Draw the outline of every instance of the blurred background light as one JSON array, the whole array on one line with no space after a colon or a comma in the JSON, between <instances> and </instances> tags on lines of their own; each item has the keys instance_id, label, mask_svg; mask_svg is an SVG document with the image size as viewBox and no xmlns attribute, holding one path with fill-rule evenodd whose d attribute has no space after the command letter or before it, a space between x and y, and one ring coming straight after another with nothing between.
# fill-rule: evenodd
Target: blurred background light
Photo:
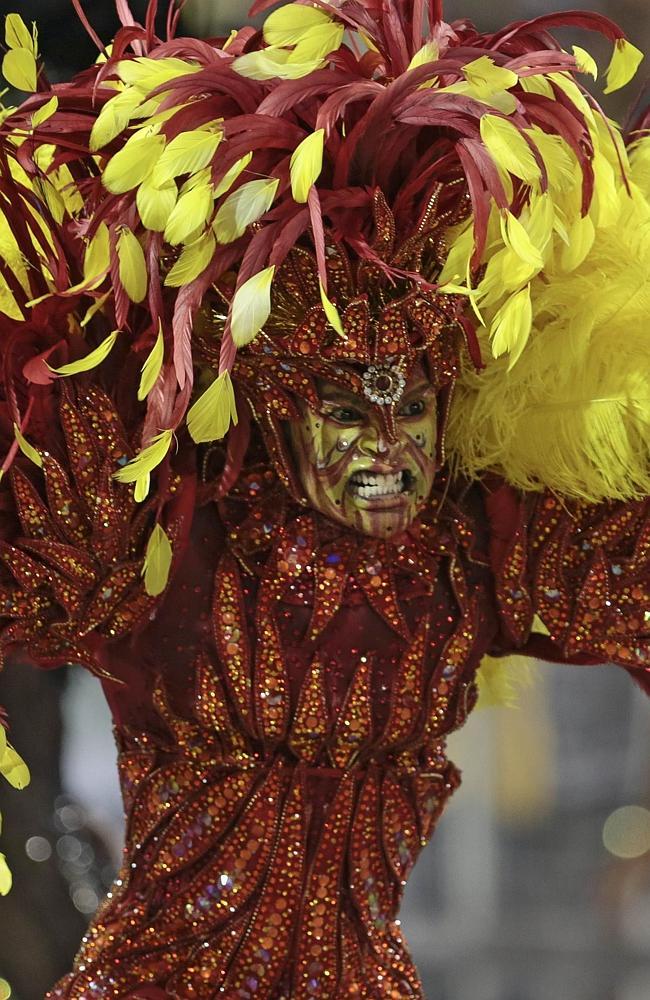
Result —
<instances>
[{"instance_id":1,"label":"blurred background light","mask_svg":"<svg viewBox=\"0 0 650 1000\"><path fill-rule=\"evenodd\" d=\"M29 859L35 862L45 862L52 856L52 848L48 840L41 836L32 836L25 842L25 850Z\"/></svg>"},{"instance_id":2,"label":"blurred background light","mask_svg":"<svg viewBox=\"0 0 650 1000\"><path fill-rule=\"evenodd\" d=\"M632 805L619 808L609 815L603 827L603 841L606 848L612 855L625 859L632 859L639 858L650 851L650 810L637 805Z\"/></svg>"}]
</instances>

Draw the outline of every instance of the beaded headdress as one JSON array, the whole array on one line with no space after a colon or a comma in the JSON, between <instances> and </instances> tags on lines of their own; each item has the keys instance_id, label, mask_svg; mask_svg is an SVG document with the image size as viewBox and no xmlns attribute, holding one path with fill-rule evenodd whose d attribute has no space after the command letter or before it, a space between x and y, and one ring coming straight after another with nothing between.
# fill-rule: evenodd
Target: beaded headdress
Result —
<instances>
[{"instance_id":1,"label":"beaded headdress","mask_svg":"<svg viewBox=\"0 0 650 1000\"><path fill-rule=\"evenodd\" d=\"M117 6L122 25L109 50L96 36L79 0L72 0L101 52L97 64L68 83L47 85L34 34L16 14L7 18L5 76L14 87L35 92L0 125L0 327L6 416L16 435L2 468L6 469L19 447L31 455L59 379L98 368L92 377L133 397L131 434L138 454L115 474L144 500L153 474L172 483L174 437L186 427L197 444L224 438L237 419L237 402L248 396L261 423L290 418L296 393L309 401L319 374L344 379L390 419L410 365L422 357L439 388L456 382L447 436L449 459L472 477L494 468L515 485L552 488L569 496L634 495L648 488L647 388L629 383L627 354L647 352L639 312L650 253L639 216L648 210L636 195L648 144L640 141L631 162L620 134L578 80L598 68L584 49L565 51L549 32L555 25L598 30L614 43L606 90L620 88L632 78L642 56L611 20L585 11L550 14L485 35L467 20L445 23L440 0L373 0L286 4L269 15L261 31L250 26L213 40L177 37L181 5L170 3L165 38L158 37L154 0L140 25L123 0ZM616 310L598 294L599 260L620 260ZM616 359L611 358L612 322L625 331ZM574 310L584 301L594 302L588 317ZM602 447L615 432L616 449Z\"/></svg>"}]
</instances>

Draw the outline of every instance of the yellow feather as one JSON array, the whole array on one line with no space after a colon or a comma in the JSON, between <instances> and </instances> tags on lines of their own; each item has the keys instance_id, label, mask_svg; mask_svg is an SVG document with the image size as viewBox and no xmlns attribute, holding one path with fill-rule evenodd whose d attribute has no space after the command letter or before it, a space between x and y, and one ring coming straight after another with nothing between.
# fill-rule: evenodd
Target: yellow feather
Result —
<instances>
[{"instance_id":1,"label":"yellow feather","mask_svg":"<svg viewBox=\"0 0 650 1000\"><path fill-rule=\"evenodd\" d=\"M299 68L289 69L287 65L289 50L268 48L260 51L250 52L236 58L232 64L232 68L241 75L247 78L257 80L268 80L276 77L287 79L304 75Z\"/></svg>"},{"instance_id":2,"label":"yellow feather","mask_svg":"<svg viewBox=\"0 0 650 1000\"><path fill-rule=\"evenodd\" d=\"M30 774L29 769L24 761L14 748L7 742L5 737L4 748L0 747L0 772L9 783L10 785L18 790L23 790L30 782Z\"/></svg>"},{"instance_id":3,"label":"yellow feather","mask_svg":"<svg viewBox=\"0 0 650 1000\"><path fill-rule=\"evenodd\" d=\"M630 175L631 179L641 190L646 198L650 198L650 136L637 141L632 147L630 159Z\"/></svg>"},{"instance_id":4,"label":"yellow feather","mask_svg":"<svg viewBox=\"0 0 650 1000\"><path fill-rule=\"evenodd\" d=\"M496 359L506 352L510 357L509 368L513 366L521 355L530 335L532 324L531 286L527 286L509 297L494 318L490 332L493 354Z\"/></svg>"},{"instance_id":5,"label":"yellow feather","mask_svg":"<svg viewBox=\"0 0 650 1000\"><path fill-rule=\"evenodd\" d=\"M23 48L10 49L5 55L2 64L2 72L4 77L9 84L19 90L32 93L37 89L37 64L33 53Z\"/></svg>"},{"instance_id":6,"label":"yellow feather","mask_svg":"<svg viewBox=\"0 0 650 1000\"><path fill-rule=\"evenodd\" d=\"M158 379L164 358L164 339L162 329L160 329L155 343L142 368L141 378L138 393L138 400L142 401L146 398Z\"/></svg>"},{"instance_id":7,"label":"yellow feather","mask_svg":"<svg viewBox=\"0 0 650 1000\"><path fill-rule=\"evenodd\" d=\"M105 223L101 223L86 249L84 259L84 277L86 282L101 281L110 268L110 251L109 230Z\"/></svg>"},{"instance_id":8,"label":"yellow feather","mask_svg":"<svg viewBox=\"0 0 650 1000\"><path fill-rule=\"evenodd\" d=\"M346 337L340 316L336 307L327 295L321 280L319 279L320 294L322 306L327 317L328 321L335 331L339 335L346 339Z\"/></svg>"},{"instance_id":9,"label":"yellow feather","mask_svg":"<svg viewBox=\"0 0 650 1000\"><path fill-rule=\"evenodd\" d=\"M214 231L219 242L225 244L232 242L240 237L246 230L249 225L259 220L270 208L274 200L279 183L278 179L261 179L247 182L226 198L217 212L214 224Z\"/></svg>"},{"instance_id":10,"label":"yellow feather","mask_svg":"<svg viewBox=\"0 0 650 1000\"><path fill-rule=\"evenodd\" d=\"M263 327L270 313L271 306L270 291L275 270L275 266L270 266L255 275L242 284L235 294L232 306L232 335L234 343L238 347L244 346L252 341Z\"/></svg>"},{"instance_id":11,"label":"yellow feather","mask_svg":"<svg viewBox=\"0 0 650 1000\"><path fill-rule=\"evenodd\" d=\"M220 129L216 131L204 128L193 131L183 132L170 141L154 168L153 173L154 182L160 185L179 175L195 173L208 165L212 160L216 151L222 140L224 132Z\"/></svg>"},{"instance_id":12,"label":"yellow feather","mask_svg":"<svg viewBox=\"0 0 650 1000\"><path fill-rule=\"evenodd\" d=\"M644 53L625 38L616 41L611 61L607 70L607 85L604 92L608 94L620 89L626 85L634 78L639 67L644 58Z\"/></svg>"},{"instance_id":13,"label":"yellow feather","mask_svg":"<svg viewBox=\"0 0 650 1000\"><path fill-rule=\"evenodd\" d=\"M92 127L90 138L90 152L96 152L105 146L118 136L128 125L141 101L141 94L134 88L129 88L120 92L106 103L100 112Z\"/></svg>"},{"instance_id":14,"label":"yellow feather","mask_svg":"<svg viewBox=\"0 0 650 1000\"><path fill-rule=\"evenodd\" d=\"M0 275L0 313L3 313L11 319L19 321L23 321L25 317L8 285L6 280L3 275Z\"/></svg>"},{"instance_id":15,"label":"yellow feather","mask_svg":"<svg viewBox=\"0 0 650 1000\"><path fill-rule=\"evenodd\" d=\"M501 223L502 236L504 243L517 258L540 270L544 263L541 253L533 244L530 236L521 221L508 211L502 216Z\"/></svg>"},{"instance_id":16,"label":"yellow feather","mask_svg":"<svg viewBox=\"0 0 650 1000\"><path fill-rule=\"evenodd\" d=\"M143 574L146 592L151 596L159 596L165 589L167 585L172 562L172 549L170 541L162 526L157 523L148 541L143 568Z\"/></svg>"},{"instance_id":17,"label":"yellow feather","mask_svg":"<svg viewBox=\"0 0 650 1000\"><path fill-rule=\"evenodd\" d=\"M6 44L9 49L18 49L22 48L32 52L33 56L37 56L36 40L27 27L22 17L16 13L10 13L6 15L5 24L5 40Z\"/></svg>"},{"instance_id":18,"label":"yellow feather","mask_svg":"<svg viewBox=\"0 0 650 1000\"><path fill-rule=\"evenodd\" d=\"M593 111L585 95L572 75L568 73L552 73L547 76L550 81L566 93L569 98L583 114L590 125L594 124L599 116L595 116Z\"/></svg>"},{"instance_id":19,"label":"yellow feather","mask_svg":"<svg viewBox=\"0 0 650 1000\"><path fill-rule=\"evenodd\" d=\"M147 129L134 134L110 160L102 174L102 181L107 190L114 194L126 193L140 184L151 174L155 163L159 162L165 148L165 139L163 135L152 133Z\"/></svg>"},{"instance_id":20,"label":"yellow feather","mask_svg":"<svg viewBox=\"0 0 650 1000\"><path fill-rule=\"evenodd\" d=\"M87 326L95 315L102 310L112 291L109 290L94 301L88 309L80 322L80 326L84 328Z\"/></svg>"},{"instance_id":21,"label":"yellow feather","mask_svg":"<svg viewBox=\"0 0 650 1000\"><path fill-rule=\"evenodd\" d=\"M10 892L12 885L12 879L11 872L7 864L6 859L4 854L0 853L0 896L5 896Z\"/></svg>"},{"instance_id":22,"label":"yellow feather","mask_svg":"<svg viewBox=\"0 0 650 1000\"><path fill-rule=\"evenodd\" d=\"M311 63L314 67L319 66L325 57L339 49L344 36L345 26L341 23L335 22L313 28L304 36L290 53L287 60L288 67L293 64L302 66Z\"/></svg>"},{"instance_id":23,"label":"yellow feather","mask_svg":"<svg viewBox=\"0 0 650 1000\"><path fill-rule=\"evenodd\" d=\"M150 231L161 232L165 229L178 198L178 191L176 183L172 180L160 186L154 184L150 176L139 185L136 198L136 202L142 223Z\"/></svg>"},{"instance_id":24,"label":"yellow feather","mask_svg":"<svg viewBox=\"0 0 650 1000\"><path fill-rule=\"evenodd\" d=\"M58 108L59 101L57 96L55 95L40 108L32 114L32 126L36 127L46 121L55 113Z\"/></svg>"},{"instance_id":25,"label":"yellow feather","mask_svg":"<svg viewBox=\"0 0 650 1000\"><path fill-rule=\"evenodd\" d=\"M149 493L151 484L151 477L150 473L146 473L135 481L133 493L135 502L137 503L141 503L145 501Z\"/></svg>"},{"instance_id":26,"label":"yellow feather","mask_svg":"<svg viewBox=\"0 0 650 1000\"><path fill-rule=\"evenodd\" d=\"M33 180L33 188L35 192L47 206L58 225L62 223L66 213L66 206L60 193L51 182L46 178L40 177Z\"/></svg>"},{"instance_id":27,"label":"yellow feather","mask_svg":"<svg viewBox=\"0 0 650 1000\"><path fill-rule=\"evenodd\" d=\"M237 424L238 421L233 387L229 372L225 370L199 398L191 407L187 416L187 423L190 435L196 443L203 443L223 439L231 424Z\"/></svg>"},{"instance_id":28,"label":"yellow feather","mask_svg":"<svg viewBox=\"0 0 650 1000\"><path fill-rule=\"evenodd\" d=\"M562 138L545 132L536 125L526 131L538 149L545 163L551 188L560 191L576 185L576 161L575 156L570 148Z\"/></svg>"},{"instance_id":29,"label":"yellow feather","mask_svg":"<svg viewBox=\"0 0 650 1000\"><path fill-rule=\"evenodd\" d=\"M186 191L181 193L176 204L169 217L164 234L165 240L172 245L177 245L186 241L197 230L202 230L213 212L214 204L214 192L211 184L205 182L192 187Z\"/></svg>"},{"instance_id":30,"label":"yellow feather","mask_svg":"<svg viewBox=\"0 0 650 1000\"><path fill-rule=\"evenodd\" d=\"M266 18L263 28L263 37L268 46L291 46L297 44L313 30L331 24L333 19L322 9L297 3L289 3L277 9Z\"/></svg>"},{"instance_id":31,"label":"yellow feather","mask_svg":"<svg viewBox=\"0 0 650 1000\"><path fill-rule=\"evenodd\" d=\"M140 243L135 234L125 225L120 231L117 242L118 267L120 280L129 298L136 303L142 302L147 295L148 277L144 252Z\"/></svg>"},{"instance_id":32,"label":"yellow feather","mask_svg":"<svg viewBox=\"0 0 650 1000\"><path fill-rule=\"evenodd\" d=\"M616 215L607 227L599 226L595 215L582 223L572 208L566 219L558 204L552 245L555 264L549 281L546 270L531 281L532 331L516 364L508 370L510 357L490 358L487 331L479 331L485 367L480 373L464 368L452 403L447 437L448 451L453 467L472 478L494 468L516 487L528 491L545 488L567 498L595 503L610 499L628 500L650 494L650 393L648 387L650 364L647 319L650 309L650 205L636 186L630 198L620 182L614 205ZM561 267L564 252L571 270Z\"/></svg>"},{"instance_id":33,"label":"yellow feather","mask_svg":"<svg viewBox=\"0 0 650 1000\"><path fill-rule=\"evenodd\" d=\"M214 191L214 197L218 198L227 192L249 164L253 155L251 151L239 159L226 173L216 187Z\"/></svg>"},{"instance_id":34,"label":"yellow feather","mask_svg":"<svg viewBox=\"0 0 650 1000\"><path fill-rule=\"evenodd\" d=\"M307 203L310 189L319 177L322 170L324 142L324 129L320 128L306 137L293 152L290 162L290 173L292 192L294 200L299 203Z\"/></svg>"},{"instance_id":35,"label":"yellow feather","mask_svg":"<svg viewBox=\"0 0 650 1000\"><path fill-rule=\"evenodd\" d=\"M468 82L473 85L477 92L488 94L497 91L508 90L518 83L519 77L515 72L502 67L498 67L490 57L483 56L463 66L463 72Z\"/></svg>"},{"instance_id":36,"label":"yellow feather","mask_svg":"<svg viewBox=\"0 0 650 1000\"><path fill-rule=\"evenodd\" d=\"M520 85L526 92L536 94L547 97L552 100L556 99L550 82L544 75L538 74L530 76L522 76L520 79Z\"/></svg>"},{"instance_id":37,"label":"yellow feather","mask_svg":"<svg viewBox=\"0 0 650 1000\"><path fill-rule=\"evenodd\" d=\"M517 129L510 122L503 118L488 114L482 117L480 125L481 137L491 155L499 167L526 182L531 183L539 180L540 176L539 168L530 149Z\"/></svg>"},{"instance_id":38,"label":"yellow feather","mask_svg":"<svg viewBox=\"0 0 650 1000\"><path fill-rule=\"evenodd\" d=\"M503 301L505 297L518 290L531 279L539 269L516 256L510 249L504 247L499 250L489 259L485 273L477 289L482 308L487 309L494 306Z\"/></svg>"},{"instance_id":39,"label":"yellow feather","mask_svg":"<svg viewBox=\"0 0 650 1000\"><path fill-rule=\"evenodd\" d=\"M232 68L241 75L254 80L284 79L288 80L301 78L320 68L324 67L325 63L324 59L309 57L304 47L299 46L294 50L270 47L260 51L247 53L235 59L232 64Z\"/></svg>"},{"instance_id":40,"label":"yellow feather","mask_svg":"<svg viewBox=\"0 0 650 1000\"><path fill-rule=\"evenodd\" d=\"M572 51L577 63L579 72L592 76L595 81L598 77L598 67L596 62L592 55L581 47L574 45Z\"/></svg>"},{"instance_id":41,"label":"yellow feather","mask_svg":"<svg viewBox=\"0 0 650 1000\"><path fill-rule=\"evenodd\" d=\"M114 331L106 337L102 343L85 357L57 368L52 368L48 365L54 373L60 376L70 376L94 369L106 359L110 353L116 341L119 331Z\"/></svg>"},{"instance_id":42,"label":"yellow feather","mask_svg":"<svg viewBox=\"0 0 650 1000\"><path fill-rule=\"evenodd\" d=\"M133 459L113 474L114 478L122 483L134 483L140 478L152 472L162 462L169 450L173 436L173 430L165 430L153 438L152 443L145 448Z\"/></svg>"},{"instance_id":43,"label":"yellow feather","mask_svg":"<svg viewBox=\"0 0 650 1000\"><path fill-rule=\"evenodd\" d=\"M479 708L498 707L516 707L519 697L519 691L531 685L534 679L534 665L528 657L514 655L501 658L494 658L486 655L481 662L477 675L479 695Z\"/></svg>"},{"instance_id":44,"label":"yellow feather","mask_svg":"<svg viewBox=\"0 0 650 1000\"><path fill-rule=\"evenodd\" d=\"M570 226L568 243L562 248L560 258L562 270L569 272L574 270L582 264L589 253L594 243L596 231L590 216L580 217Z\"/></svg>"},{"instance_id":45,"label":"yellow feather","mask_svg":"<svg viewBox=\"0 0 650 1000\"><path fill-rule=\"evenodd\" d=\"M146 57L135 57L137 58L120 61L116 68L116 73L125 84L137 86L140 91L145 94L174 79L199 71L202 67L197 63L188 61L175 57L168 57L157 59Z\"/></svg>"},{"instance_id":46,"label":"yellow feather","mask_svg":"<svg viewBox=\"0 0 650 1000\"><path fill-rule=\"evenodd\" d=\"M496 110L505 115L512 115L517 107L516 98L507 90L494 90L484 87L478 87L466 81L459 81L444 88L440 88L439 92L466 95L486 105L492 110ZM423 84L423 89L430 84Z\"/></svg>"},{"instance_id":47,"label":"yellow feather","mask_svg":"<svg viewBox=\"0 0 650 1000\"><path fill-rule=\"evenodd\" d=\"M440 53L440 47L438 42L431 41L424 44L413 56L408 66L409 70L413 69L431 62L437 61Z\"/></svg>"},{"instance_id":48,"label":"yellow feather","mask_svg":"<svg viewBox=\"0 0 650 1000\"><path fill-rule=\"evenodd\" d=\"M16 439L23 454L39 467L43 467L43 462L39 453L35 447L29 443L23 435L18 424L14 423L14 434Z\"/></svg>"},{"instance_id":49,"label":"yellow feather","mask_svg":"<svg viewBox=\"0 0 650 1000\"><path fill-rule=\"evenodd\" d=\"M524 225L534 247L544 256L553 239L556 220L556 213L552 196L548 192L532 198L531 207L526 207L522 213L521 220Z\"/></svg>"},{"instance_id":50,"label":"yellow feather","mask_svg":"<svg viewBox=\"0 0 650 1000\"><path fill-rule=\"evenodd\" d=\"M202 273L210 264L216 249L216 241L212 230L209 230L193 242L185 246L179 257L165 278L165 285L169 287L180 287L190 283Z\"/></svg>"}]
</instances>

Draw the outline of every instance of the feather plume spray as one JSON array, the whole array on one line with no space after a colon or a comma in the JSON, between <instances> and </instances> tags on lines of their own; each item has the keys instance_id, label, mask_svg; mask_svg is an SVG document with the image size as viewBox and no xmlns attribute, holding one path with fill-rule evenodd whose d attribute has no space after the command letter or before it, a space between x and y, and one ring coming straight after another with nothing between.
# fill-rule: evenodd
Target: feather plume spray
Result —
<instances>
[{"instance_id":1,"label":"feather plume spray","mask_svg":"<svg viewBox=\"0 0 650 1000\"><path fill-rule=\"evenodd\" d=\"M440 0L392 0L384 3L288 4L269 14L261 33L246 27L222 43L175 37L182 3L170 5L165 40L155 36L156 2L150 2L143 26L136 23L126 0L117 0L121 25L109 54L95 35L78 0L74 5L102 54L102 61L73 80L32 95L0 124L0 206L19 249L0 264L0 299L7 304L0 328L22 336L33 360L63 339L53 363L66 364L69 336L84 316L83 339L71 358L88 355L116 328L140 369L152 347L152 320L165 339L161 375L137 414L146 452L155 434L177 431L191 403L192 366L200 361L191 334L206 289L214 283L230 305L221 349L222 371L233 369L237 354L231 335L236 298L232 272L239 272L239 288L256 274L264 274L253 327L266 310L266 277L273 277L294 240L316 251L322 267L325 246L333 244L376 267L386 284L409 279L373 251L372 192L379 188L395 211L398 241L407 239L437 184L448 184L446 211L470 202L471 245L467 246L467 225L459 235L470 254L461 274L444 274L451 287L477 285L472 302L488 325L481 335L488 357L494 317L515 317L518 303L532 302L532 330L510 323L506 340L512 355L489 364L485 382L501 365L513 381L552 340L542 329L540 309L553 309L543 293L548 279L569 285L594 263L585 216L594 227L594 246L602 246L597 230L613 226L612 192L624 189L620 167L629 168L599 109L575 79L590 59L565 53L548 32L555 26L587 27L615 43L610 84L624 83L639 58L614 23L597 15L571 12L519 22L493 34L481 34L468 20L445 24ZM479 473L495 450L470 433L467 444L453 438L459 465ZM19 368L9 355L4 365L8 399L33 395L28 355ZM103 225L109 234L109 267L84 277L86 247ZM50 295L42 304L61 319L56 337L27 339L35 321L46 324L33 300ZM483 413L489 396L477 391L469 371L455 410L459 427L464 406ZM195 232L169 221L180 194L189 196ZM567 271L566 237L580 232L585 258ZM276 237L258 241L254 271L243 265L254 234ZM321 274L324 319L336 316ZM576 442L551 469L570 467ZM512 466L513 481L534 481L516 462ZM263 189L254 206L246 196L252 183ZM317 156L309 163L299 153L317 142ZM173 416L172 424L155 427L153 414ZM568 371L567 359L553 351L553 363ZM501 226L501 214L521 225ZM536 209L545 197L553 212ZM450 262L459 259L450 239ZM524 245L526 260L514 259ZM255 11L272 5L260 0Z\"/></svg>"}]
</instances>

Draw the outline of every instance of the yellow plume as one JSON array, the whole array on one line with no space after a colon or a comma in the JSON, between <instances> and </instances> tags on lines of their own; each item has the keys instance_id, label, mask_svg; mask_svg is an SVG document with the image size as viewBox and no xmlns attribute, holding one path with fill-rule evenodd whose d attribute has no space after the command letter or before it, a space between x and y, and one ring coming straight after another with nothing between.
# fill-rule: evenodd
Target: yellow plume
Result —
<instances>
[{"instance_id":1,"label":"yellow plume","mask_svg":"<svg viewBox=\"0 0 650 1000\"><path fill-rule=\"evenodd\" d=\"M138 239L128 227L122 226L117 242L117 251L119 275L122 284L131 301L138 303L143 301L147 293L148 277L144 252Z\"/></svg>"},{"instance_id":2,"label":"yellow plume","mask_svg":"<svg viewBox=\"0 0 650 1000\"><path fill-rule=\"evenodd\" d=\"M214 197L218 198L227 192L249 164L253 155L251 151L239 159L224 175L221 180L217 185L214 191Z\"/></svg>"},{"instance_id":3,"label":"yellow plume","mask_svg":"<svg viewBox=\"0 0 650 1000\"><path fill-rule=\"evenodd\" d=\"M245 183L232 194L227 197L218 210L214 223L214 231L219 242L225 244L232 242L240 237L246 230L248 226L262 217L270 208L273 203L279 183L277 178L256 180Z\"/></svg>"},{"instance_id":4,"label":"yellow plume","mask_svg":"<svg viewBox=\"0 0 650 1000\"><path fill-rule=\"evenodd\" d=\"M59 102L58 97L55 95L35 112L32 115L32 126L37 127L38 126L47 120L57 111Z\"/></svg>"},{"instance_id":5,"label":"yellow plume","mask_svg":"<svg viewBox=\"0 0 650 1000\"><path fill-rule=\"evenodd\" d=\"M644 53L625 38L616 41L611 61L607 71L607 85L604 92L608 94L622 88L635 77L637 70L644 58Z\"/></svg>"},{"instance_id":6,"label":"yellow plume","mask_svg":"<svg viewBox=\"0 0 650 1000\"><path fill-rule=\"evenodd\" d=\"M135 133L111 159L102 174L102 181L107 190L114 194L126 193L141 184L151 173L165 148L165 136L146 130Z\"/></svg>"},{"instance_id":7,"label":"yellow plume","mask_svg":"<svg viewBox=\"0 0 650 1000\"><path fill-rule=\"evenodd\" d=\"M10 49L5 55L2 64L2 73L7 82L19 90L32 93L36 90L37 82L37 66L36 61L32 53L25 49Z\"/></svg>"},{"instance_id":8,"label":"yellow plume","mask_svg":"<svg viewBox=\"0 0 650 1000\"><path fill-rule=\"evenodd\" d=\"M59 368L51 368L51 370L60 376L71 376L94 369L106 359L110 353L116 341L119 331L114 331L101 342L101 344L86 356L73 362L64 365Z\"/></svg>"},{"instance_id":9,"label":"yellow plume","mask_svg":"<svg viewBox=\"0 0 650 1000\"><path fill-rule=\"evenodd\" d=\"M204 228L213 211L214 203L214 194L212 185L206 181L189 188L181 193L169 217L164 233L165 239L170 244L175 245L185 242L196 232Z\"/></svg>"},{"instance_id":10,"label":"yellow plume","mask_svg":"<svg viewBox=\"0 0 650 1000\"><path fill-rule=\"evenodd\" d=\"M578 67L579 72L592 76L595 81L598 77L598 67L596 62L589 52L578 46L574 45L572 50Z\"/></svg>"},{"instance_id":11,"label":"yellow plume","mask_svg":"<svg viewBox=\"0 0 650 1000\"><path fill-rule=\"evenodd\" d=\"M270 291L275 269L273 265L259 272L242 284L235 294L232 307L232 337L236 346L241 347L251 342L257 335L270 315L271 304L270 297Z\"/></svg>"},{"instance_id":12,"label":"yellow plume","mask_svg":"<svg viewBox=\"0 0 650 1000\"><path fill-rule=\"evenodd\" d=\"M223 131L219 129L215 131L205 128L181 133L169 142L153 170L153 179L156 184L160 185L182 174L194 173L206 167L212 160L217 149L223 139Z\"/></svg>"},{"instance_id":13,"label":"yellow plume","mask_svg":"<svg viewBox=\"0 0 650 1000\"><path fill-rule=\"evenodd\" d=\"M192 438L196 443L208 442L223 439L231 424L237 424L237 414L233 387L229 372L225 370L210 386L193 405L188 412L187 421L189 431Z\"/></svg>"},{"instance_id":14,"label":"yellow plume","mask_svg":"<svg viewBox=\"0 0 650 1000\"><path fill-rule=\"evenodd\" d=\"M139 185L136 198L137 207L143 225L151 231L160 232L164 231L177 202L178 192L177 185L173 179L159 186L154 183L150 175Z\"/></svg>"},{"instance_id":15,"label":"yellow plume","mask_svg":"<svg viewBox=\"0 0 650 1000\"><path fill-rule=\"evenodd\" d=\"M153 438L152 443L145 448L133 459L113 474L114 478L122 483L135 483L139 478L151 473L163 460L168 453L173 437L173 431L169 429L162 432Z\"/></svg>"},{"instance_id":16,"label":"yellow plume","mask_svg":"<svg viewBox=\"0 0 650 1000\"><path fill-rule=\"evenodd\" d=\"M526 182L532 183L540 179L540 170L530 149L517 129L507 119L488 114L483 116L480 125L481 137L496 163L505 171L510 173Z\"/></svg>"},{"instance_id":17,"label":"yellow plume","mask_svg":"<svg viewBox=\"0 0 650 1000\"><path fill-rule=\"evenodd\" d=\"M0 853L0 896L6 896L11 891L12 883L12 879L11 872L7 864L6 859L4 854Z\"/></svg>"},{"instance_id":18,"label":"yellow plume","mask_svg":"<svg viewBox=\"0 0 650 1000\"><path fill-rule=\"evenodd\" d=\"M144 364L142 370L141 379L138 392L138 398L141 402L146 398L158 379L162 366L164 358L164 339L162 329L160 329L153 347Z\"/></svg>"},{"instance_id":19,"label":"yellow plume","mask_svg":"<svg viewBox=\"0 0 650 1000\"><path fill-rule=\"evenodd\" d=\"M327 295L321 280L319 278L320 295L323 308L329 323L338 334L345 338L345 334L339 312L334 304Z\"/></svg>"},{"instance_id":20,"label":"yellow plume","mask_svg":"<svg viewBox=\"0 0 650 1000\"><path fill-rule=\"evenodd\" d=\"M193 242L185 246L178 259L165 278L165 284L169 287L179 287L188 284L200 275L209 265L216 249L216 242L213 230L209 230Z\"/></svg>"},{"instance_id":21,"label":"yellow plume","mask_svg":"<svg viewBox=\"0 0 650 1000\"><path fill-rule=\"evenodd\" d=\"M109 229L105 224L101 223L92 239L86 248L84 260L84 277L87 282L101 281L110 267Z\"/></svg>"},{"instance_id":22,"label":"yellow plume","mask_svg":"<svg viewBox=\"0 0 650 1000\"><path fill-rule=\"evenodd\" d=\"M172 562L172 547L168 537L161 525L157 522L148 542L142 573L144 580L146 592L151 596L156 597L163 593L167 585Z\"/></svg>"},{"instance_id":23,"label":"yellow plume","mask_svg":"<svg viewBox=\"0 0 650 1000\"><path fill-rule=\"evenodd\" d=\"M38 55L35 35L30 32L21 16L16 13L10 13L6 15L5 24L5 40L6 44L9 49L18 49L22 48L32 53L35 57Z\"/></svg>"},{"instance_id":24,"label":"yellow plume","mask_svg":"<svg viewBox=\"0 0 650 1000\"><path fill-rule=\"evenodd\" d=\"M324 142L324 129L320 128L306 137L293 152L290 162L290 172L292 192L295 201L301 203L307 203L310 189L319 177L322 170Z\"/></svg>"},{"instance_id":25,"label":"yellow plume","mask_svg":"<svg viewBox=\"0 0 650 1000\"><path fill-rule=\"evenodd\" d=\"M36 448L28 442L22 433L18 424L14 423L14 434L16 439L23 454L39 467L43 466L42 458Z\"/></svg>"}]
</instances>

